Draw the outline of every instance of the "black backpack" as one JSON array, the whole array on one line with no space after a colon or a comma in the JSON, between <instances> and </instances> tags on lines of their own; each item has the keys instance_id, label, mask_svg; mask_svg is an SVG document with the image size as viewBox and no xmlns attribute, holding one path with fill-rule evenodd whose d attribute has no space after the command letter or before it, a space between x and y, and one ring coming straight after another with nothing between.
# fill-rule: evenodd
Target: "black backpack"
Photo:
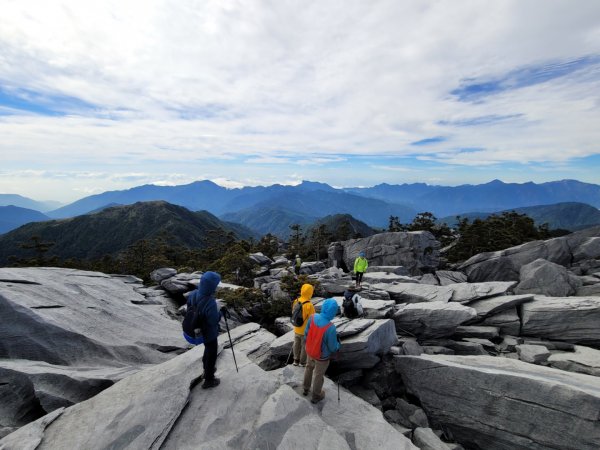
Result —
<instances>
[{"instance_id":1,"label":"black backpack","mask_svg":"<svg viewBox=\"0 0 600 450\"><path fill-rule=\"evenodd\" d=\"M355 318L359 315L353 300L353 294L351 293L350 292L348 296L345 292L344 297L344 299L342 304L343 310L343 315L348 318Z\"/></svg>"},{"instance_id":2,"label":"black backpack","mask_svg":"<svg viewBox=\"0 0 600 450\"><path fill-rule=\"evenodd\" d=\"M200 308L192 302L188 302L185 316L182 323L183 334L185 339L191 344L196 345L203 344L204 342L201 327L203 316L200 312Z\"/></svg>"},{"instance_id":3,"label":"black backpack","mask_svg":"<svg viewBox=\"0 0 600 450\"><path fill-rule=\"evenodd\" d=\"M297 302L293 310L292 315L290 320L293 325L297 327L301 327L304 323L303 312L303 305L307 302Z\"/></svg>"}]
</instances>

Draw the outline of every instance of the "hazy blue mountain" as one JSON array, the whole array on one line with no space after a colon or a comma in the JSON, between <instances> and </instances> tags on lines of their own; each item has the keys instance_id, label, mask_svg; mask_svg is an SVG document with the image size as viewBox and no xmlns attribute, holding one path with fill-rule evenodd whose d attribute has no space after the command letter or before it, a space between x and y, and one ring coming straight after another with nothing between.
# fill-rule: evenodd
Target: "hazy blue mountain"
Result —
<instances>
[{"instance_id":1,"label":"hazy blue mountain","mask_svg":"<svg viewBox=\"0 0 600 450\"><path fill-rule=\"evenodd\" d=\"M10 205L33 210L41 212L46 212L59 207L61 204L60 202L52 201L37 201L20 195L14 194L0 194L0 206L10 206Z\"/></svg>"},{"instance_id":2,"label":"hazy blue mountain","mask_svg":"<svg viewBox=\"0 0 600 450\"><path fill-rule=\"evenodd\" d=\"M56 243L48 252L48 256L56 255L62 259L71 258L98 258L108 254L115 255L140 239L151 239L166 232L172 245L181 245L192 248L203 248L206 244L205 239L209 232L216 230L223 235L231 231L239 238L249 237L245 231L240 234L241 226L231 227L206 211L192 212L185 208L162 201L156 202L141 202L131 205L111 207L96 213L78 216L73 218L32 223L27 224L0 236L0 264L5 264L9 256L28 257L30 252L20 248L21 243L29 241L32 236L39 236L42 241Z\"/></svg>"},{"instance_id":3,"label":"hazy blue mountain","mask_svg":"<svg viewBox=\"0 0 600 450\"><path fill-rule=\"evenodd\" d=\"M306 225L315 221L317 217L307 216L297 212L288 210L284 208L260 207L251 207L236 212L228 213L221 216L222 220L228 223L234 222L239 223L257 232L261 236L270 233L282 239L287 240L290 235L290 225L295 224Z\"/></svg>"},{"instance_id":4,"label":"hazy blue mountain","mask_svg":"<svg viewBox=\"0 0 600 450\"><path fill-rule=\"evenodd\" d=\"M565 202L548 205L541 205L518 208L493 213L483 212L475 212L460 214L461 218L466 218L472 221L477 218L483 219L492 214L500 214L507 211L514 211L520 214L525 214L533 219L538 226L547 223L551 229L565 229L573 231L594 226L600 224L600 210L588 204L573 202ZM444 222L453 227L457 223L456 216L449 216L439 219L439 222Z\"/></svg>"},{"instance_id":5,"label":"hazy blue mountain","mask_svg":"<svg viewBox=\"0 0 600 450\"><path fill-rule=\"evenodd\" d=\"M36 222L49 220L49 217L38 211L30 209L10 205L8 206L0 206L0 234L3 234L29 222Z\"/></svg>"},{"instance_id":6,"label":"hazy blue mountain","mask_svg":"<svg viewBox=\"0 0 600 450\"><path fill-rule=\"evenodd\" d=\"M531 182L523 183L505 183L498 180L494 180L488 183L477 185L464 185L452 187L442 186L432 186L420 183L396 185L381 184L370 188L352 189L348 191L390 202L410 204L420 212L429 211L440 217L472 211L491 212L523 207L564 202L577 202L586 203L596 207L600 207L600 186L594 184L584 183L574 180L565 180L536 184Z\"/></svg>"}]
</instances>

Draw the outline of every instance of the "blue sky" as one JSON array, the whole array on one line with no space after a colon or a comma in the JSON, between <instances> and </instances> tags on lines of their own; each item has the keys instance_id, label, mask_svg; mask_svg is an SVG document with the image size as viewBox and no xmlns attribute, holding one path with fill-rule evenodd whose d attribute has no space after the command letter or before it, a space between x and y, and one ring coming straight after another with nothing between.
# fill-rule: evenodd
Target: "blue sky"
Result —
<instances>
[{"instance_id":1,"label":"blue sky","mask_svg":"<svg viewBox=\"0 0 600 450\"><path fill-rule=\"evenodd\" d=\"M143 1L35 1L3 3L0 23L0 193L16 193L41 200L73 201L86 195L149 183L180 184L207 178L226 186L293 183L306 179L338 186L368 186L383 183L477 184L499 179L508 182L541 182L569 178L600 184L600 2L592 0L421 1L337 1L277 2L217 0L201 2Z\"/></svg>"}]
</instances>

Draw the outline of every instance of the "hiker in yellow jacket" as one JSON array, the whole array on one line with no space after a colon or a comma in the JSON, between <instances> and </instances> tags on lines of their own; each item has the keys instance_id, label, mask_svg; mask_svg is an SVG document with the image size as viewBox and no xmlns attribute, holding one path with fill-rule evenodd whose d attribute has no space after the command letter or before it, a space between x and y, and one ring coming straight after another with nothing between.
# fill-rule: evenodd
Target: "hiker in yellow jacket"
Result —
<instances>
[{"instance_id":1,"label":"hiker in yellow jacket","mask_svg":"<svg viewBox=\"0 0 600 450\"><path fill-rule=\"evenodd\" d=\"M302 325L298 326L294 326L294 334L293 351L294 361L293 363L296 367L297 365L306 366L307 356L305 348L305 328L309 317L316 312L311 300L314 290L313 286L309 284L304 284L301 288L301 292L300 297L293 302L292 307L292 314L297 303L302 303Z\"/></svg>"},{"instance_id":2,"label":"hiker in yellow jacket","mask_svg":"<svg viewBox=\"0 0 600 450\"><path fill-rule=\"evenodd\" d=\"M368 267L368 262L365 256L365 252L360 252L358 257L355 259L354 266L354 270L356 277L356 287L361 287L362 280L363 276L366 271Z\"/></svg>"}]
</instances>

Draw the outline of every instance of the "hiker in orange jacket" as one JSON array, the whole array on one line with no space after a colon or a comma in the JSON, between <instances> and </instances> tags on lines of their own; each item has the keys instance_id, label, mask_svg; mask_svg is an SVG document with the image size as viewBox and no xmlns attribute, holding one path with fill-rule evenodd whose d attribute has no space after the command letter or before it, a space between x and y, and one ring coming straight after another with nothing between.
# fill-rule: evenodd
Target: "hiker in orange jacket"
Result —
<instances>
[{"instance_id":1,"label":"hiker in orange jacket","mask_svg":"<svg viewBox=\"0 0 600 450\"><path fill-rule=\"evenodd\" d=\"M324 301L321 309L321 313L312 315L307 322L305 333L306 337L306 351L308 356L308 360L304 374L303 387L303 395L307 396L312 386L312 397L311 402L316 403L323 399L325 394L322 388L324 381L324 375L329 365L331 356L338 351L340 347L336 327L330 322L338 312L338 304L334 299L330 298Z\"/></svg>"},{"instance_id":2,"label":"hiker in orange jacket","mask_svg":"<svg viewBox=\"0 0 600 450\"><path fill-rule=\"evenodd\" d=\"M295 307L298 303L302 303L302 317L303 321L301 326L294 326L294 335L293 352L294 360L293 365L297 366L299 365L304 366L306 365L307 357L305 347L305 328L309 317L316 312L314 306L310 300L312 297L314 291L314 287L310 284L304 284L301 288L301 292L300 297L293 302L292 307L292 313Z\"/></svg>"}]
</instances>

